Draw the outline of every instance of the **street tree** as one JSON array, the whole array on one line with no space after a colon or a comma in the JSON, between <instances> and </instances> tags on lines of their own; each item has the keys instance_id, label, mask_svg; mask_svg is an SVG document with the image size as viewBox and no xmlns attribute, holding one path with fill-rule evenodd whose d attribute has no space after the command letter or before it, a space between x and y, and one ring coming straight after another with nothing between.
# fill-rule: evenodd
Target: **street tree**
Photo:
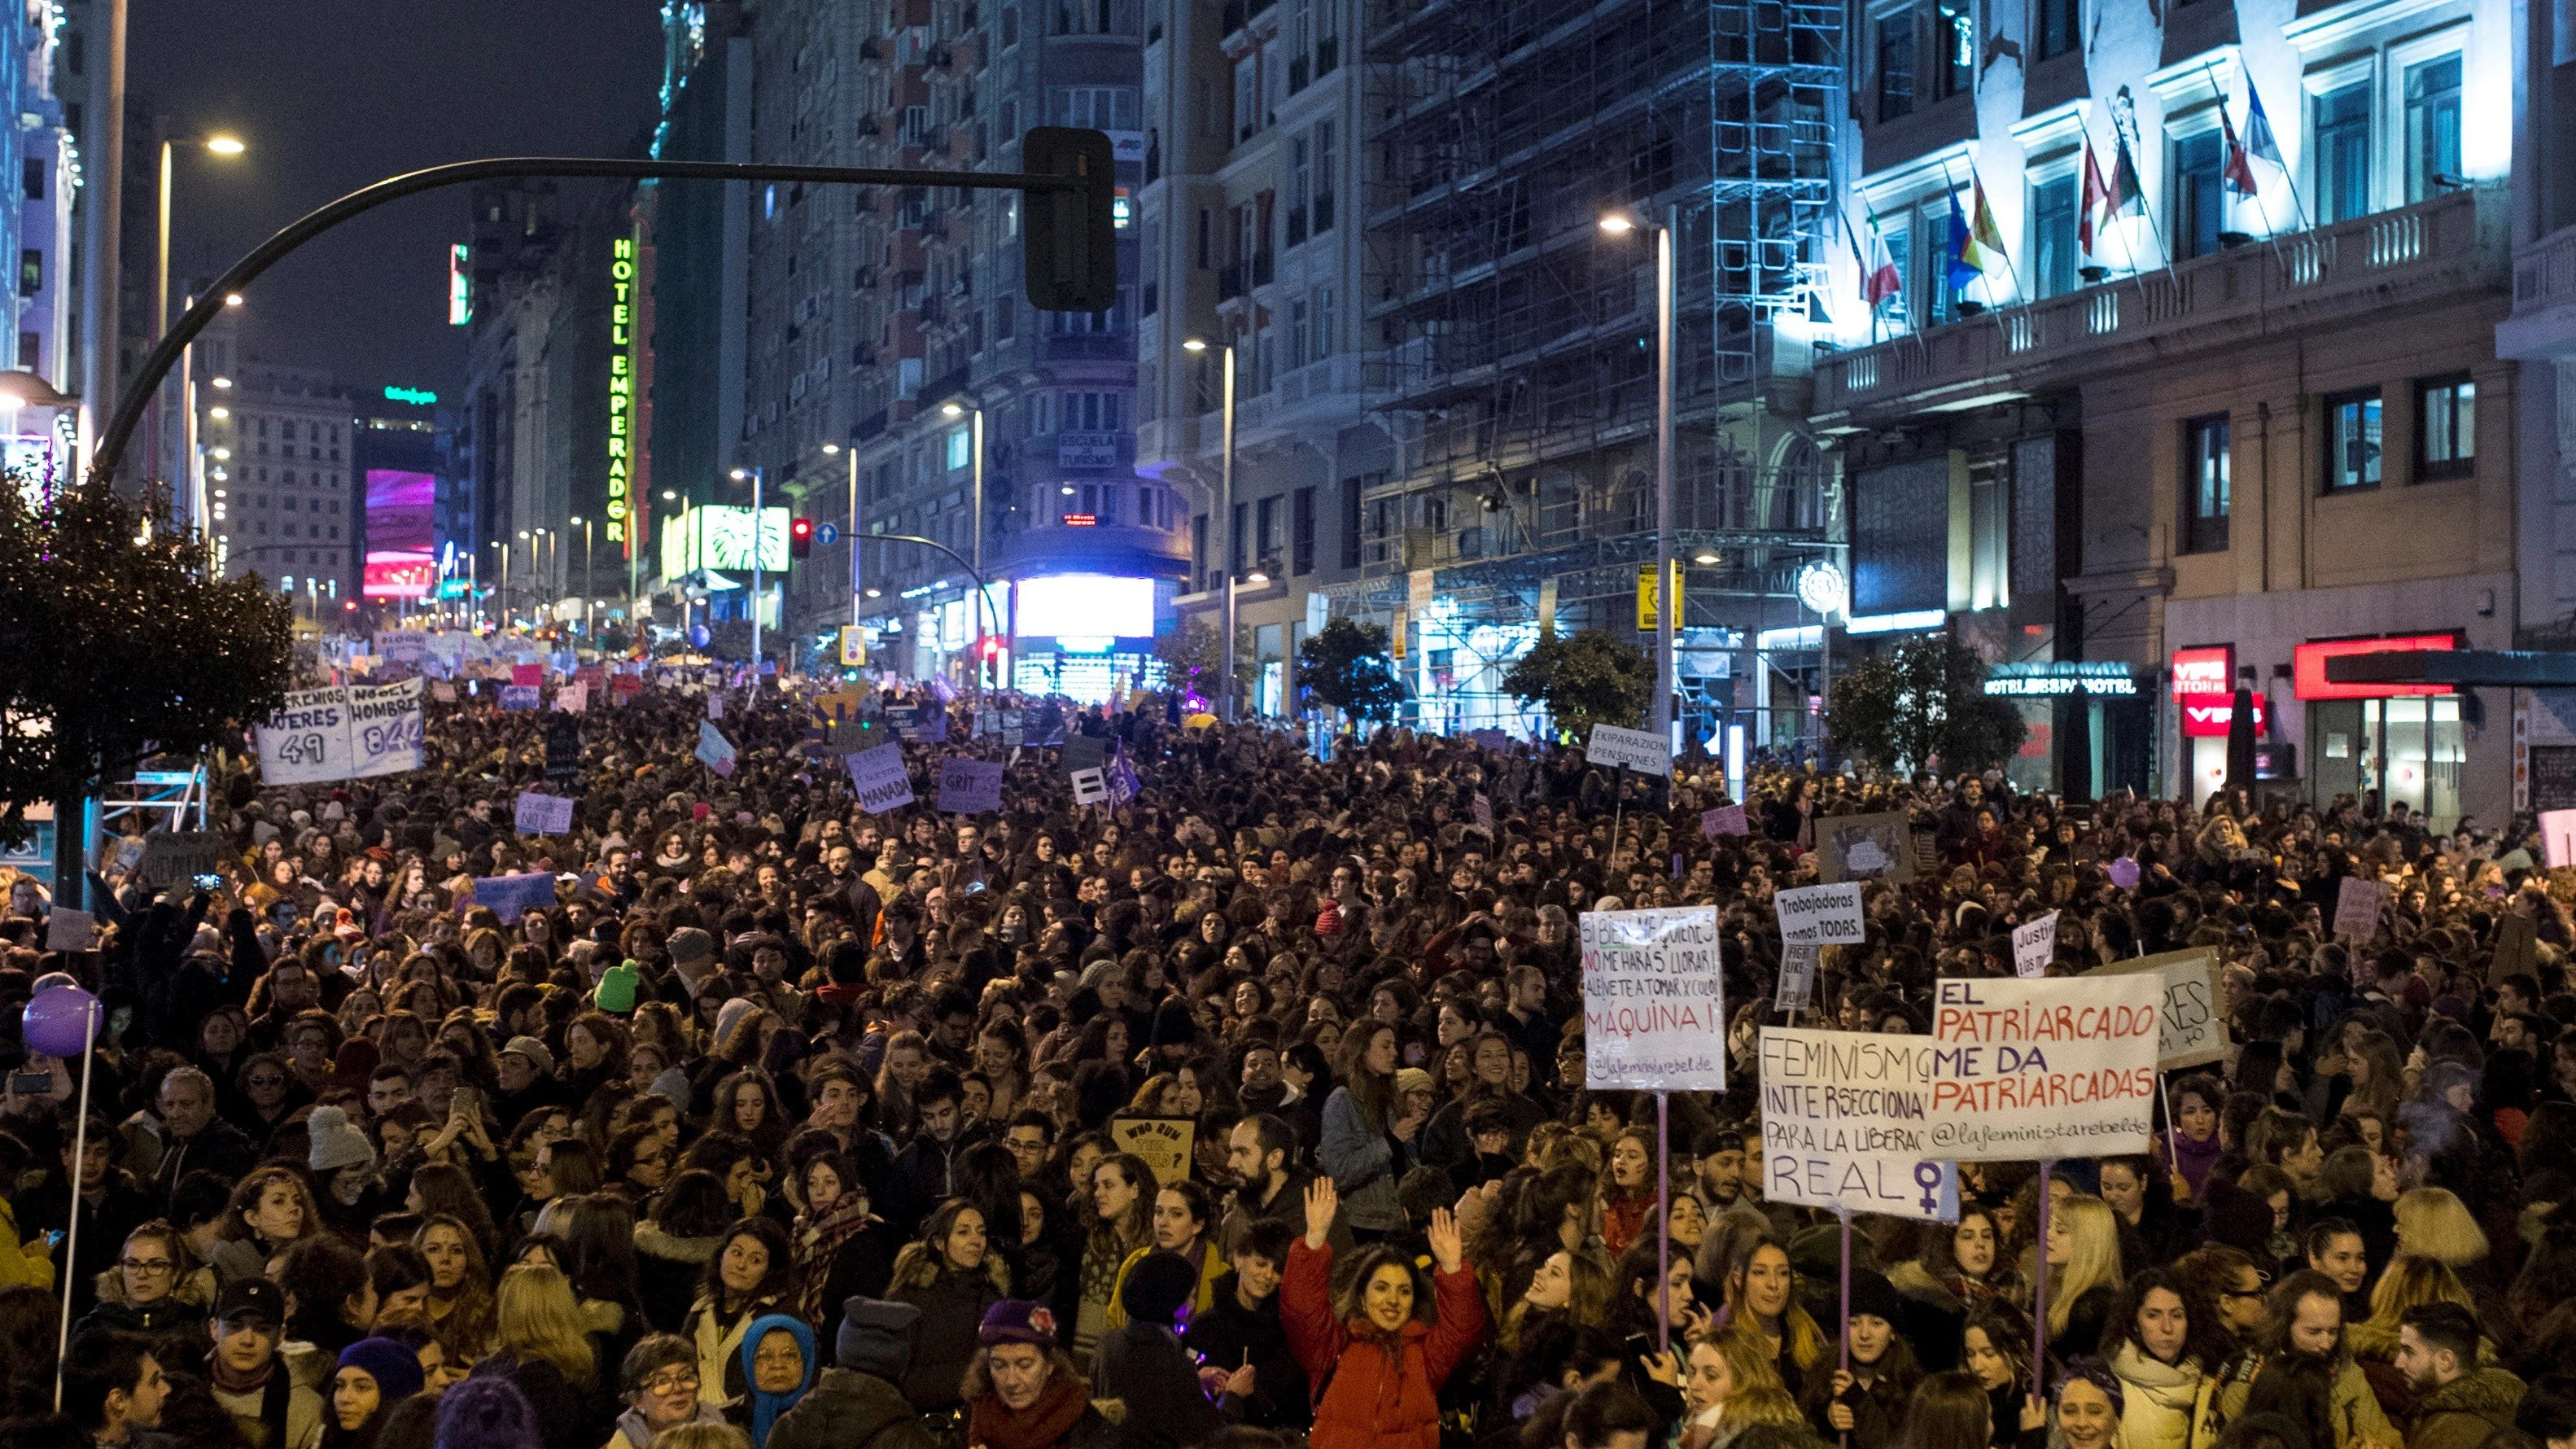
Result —
<instances>
[{"instance_id":1,"label":"street tree","mask_svg":"<svg viewBox=\"0 0 2576 1449\"><path fill-rule=\"evenodd\" d=\"M2000 766L2021 745L2026 727L2012 702L1983 693L1987 668L1973 648L1945 635L1911 640L1853 666L1834 683L1828 719L1834 740L1855 756L1885 771L1908 771L1936 767L1950 775Z\"/></svg>"},{"instance_id":2,"label":"street tree","mask_svg":"<svg viewBox=\"0 0 2576 1449\"><path fill-rule=\"evenodd\" d=\"M199 535L173 523L166 490L155 484L138 499L95 483L36 496L13 476L0 481L0 723L0 839L22 844L29 835L26 806L47 800L67 810L156 755L185 758L240 738L242 728L281 707L292 674L291 604L256 575L224 579Z\"/></svg>"},{"instance_id":3,"label":"street tree","mask_svg":"<svg viewBox=\"0 0 2576 1449\"><path fill-rule=\"evenodd\" d=\"M1389 635L1382 625L1337 618L1299 645L1298 678L1315 699L1356 720L1392 721L1404 697L1404 688L1388 655Z\"/></svg>"},{"instance_id":4,"label":"street tree","mask_svg":"<svg viewBox=\"0 0 2576 1449\"><path fill-rule=\"evenodd\" d=\"M1525 705L1542 704L1560 733L1581 739L1595 723L1629 727L1639 725L1652 698L1653 667L1643 650L1605 631L1588 630L1544 637L1509 668L1503 681L1504 688Z\"/></svg>"}]
</instances>

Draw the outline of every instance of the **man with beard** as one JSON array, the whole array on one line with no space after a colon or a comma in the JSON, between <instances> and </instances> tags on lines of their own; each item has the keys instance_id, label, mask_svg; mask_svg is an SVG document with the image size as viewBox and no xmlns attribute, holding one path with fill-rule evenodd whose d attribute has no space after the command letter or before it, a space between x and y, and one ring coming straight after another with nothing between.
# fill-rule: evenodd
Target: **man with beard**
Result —
<instances>
[{"instance_id":1,"label":"man with beard","mask_svg":"<svg viewBox=\"0 0 2576 1449\"><path fill-rule=\"evenodd\" d=\"M1293 1223L1302 1221L1304 1193L1316 1176L1312 1170L1295 1165L1299 1143L1294 1130L1279 1116L1255 1112L1236 1124L1228 1140L1227 1167L1240 1183L1233 1193L1220 1232L1220 1241L1239 1241L1255 1221L1275 1218ZM1336 1251L1346 1254L1352 1250L1347 1227L1337 1220L1334 1227Z\"/></svg>"},{"instance_id":2,"label":"man with beard","mask_svg":"<svg viewBox=\"0 0 2576 1449\"><path fill-rule=\"evenodd\" d=\"M2253 1413L2282 1413L2308 1433L2312 1444L2354 1446L2361 1442L2390 1449L2405 1442L2381 1409L2360 1366L2343 1346L2342 1288L2335 1280L2313 1269L2301 1269L2284 1277L2272 1292L2264 1358L2238 1404L2226 1402L2232 1395L2222 1392L2219 1408L2225 1423Z\"/></svg>"},{"instance_id":3,"label":"man with beard","mask_svg":"<svg viewBox=\"0 0 2576 1449\"><path fill-rule=\"evenodd\" d=\"M2526 1388L2520 1379L2504 1369L2479 1365L2480 1326L2473 1312L2457 1303L2438 1301L2407 1309L2401 1317L2395 1363L2417 1396L2417 1408L2406 1437L2407 1449L2483 1449L2494 1442L2513 1443L2514 1418Z\"/></svg>"}]
</instances>

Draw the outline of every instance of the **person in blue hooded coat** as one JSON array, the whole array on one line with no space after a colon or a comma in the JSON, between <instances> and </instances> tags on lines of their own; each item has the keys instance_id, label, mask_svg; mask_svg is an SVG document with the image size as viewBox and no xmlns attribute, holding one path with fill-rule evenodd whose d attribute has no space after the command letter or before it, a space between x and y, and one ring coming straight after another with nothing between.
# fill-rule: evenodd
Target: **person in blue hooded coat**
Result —
<instances>
[{"instance_id":1,"label":"person in blue hooded coat","mask_svg":"<svg viewBox=\"0 0 2576 1449\"><path fill-rule=\"evenodd\" d=\"M747 1392L733 1410L734 1420L748 1430L753 1449L766 1449L776 1422L803 1398L813 1383L818 1369L815 1332L804 1321L785 1314L768 1314L754 1320L744 1333L739 1351Z\"/></svg>"}]
</instances>

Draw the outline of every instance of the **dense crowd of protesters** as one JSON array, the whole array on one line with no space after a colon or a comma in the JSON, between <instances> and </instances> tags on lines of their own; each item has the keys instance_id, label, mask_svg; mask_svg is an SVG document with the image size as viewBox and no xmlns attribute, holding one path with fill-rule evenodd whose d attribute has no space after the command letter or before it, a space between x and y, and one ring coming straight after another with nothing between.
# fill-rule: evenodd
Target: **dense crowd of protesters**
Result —
<instances>
[{"instance_id":1,"label":"dense crowd of protesters","mask_svg":"<svg viewBox=\"0 0 2576 1449\"><path fill-rule=\"evenodd\" d=\"M16 882L0 932L0 1004L76 984L106 1003L108 1036L84 1063L16 1050L0 1107L1 1444L241 1449L1137 1449L1410 1446L1433 1449L2560 1449L2576 1444L2576 1175L2576 1001L2564 974L2575 883L2541 869L2528 831L2435 833L2402 809L2125 799L2068 805L1980 779L1878 783L1763 770L1739 835L1703 828L1724 783L1686 760L1670 783L1589 769L1578 750L1506 750L1388 730L1317 760L1286 736L1163 713L1035 709L1008 743L955 709L945 739L906 746L920 803L871 815L795 692L729 696L730 776L692 758L708 698L660 684L584 713L578 778L548 784L543 715L433 703L422 771L335 787L268 788L240 761L217 779L220 880L156 891L109 870L97 952L47 951L46 893ZM2153 1153L2056 1164L2043 1241L2036 1163L1966 1164L1957 1223L1858 1219L1847 1266L1833 1219L1766 1195L1753 1033L1782 1014L1773 890L1814 880L1821 818L1901 809L1916 826L1911 876L1867 888L1868 943L1829 953L1801 1021L1920 1033L1935 978L2009 974L2012 926L2057 910L2056 973L2197 946L2225 959L2230 1058L2165 1080ZM1670 1099L1587 1088L1575 917L1588 911L1707 903L1720 916L1733 1089ZM1008 757L1000 811L937 813L940 760ZM1113 750L1114 803L1075 806L1056 728ZM2387 880L2389 919L2367 942L2326 932L2341 880ZM531 788L579 797L572 834L517 834L513 802ZM555 900L503 920L474 879L552 872Z\"/></svg>"}]
</instances>

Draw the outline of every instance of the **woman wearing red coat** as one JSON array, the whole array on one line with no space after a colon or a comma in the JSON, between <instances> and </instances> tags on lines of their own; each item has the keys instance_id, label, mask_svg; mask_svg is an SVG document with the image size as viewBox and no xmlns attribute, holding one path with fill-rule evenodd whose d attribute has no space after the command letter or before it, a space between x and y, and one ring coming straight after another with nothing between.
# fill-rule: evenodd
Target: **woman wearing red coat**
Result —
<instances>
[{"instance_id":1,"label":"woman wearing red coat","mask_svg":"<svg viewBox=\"0 0 2576 1449\"><path fill-rule=\"evenodd\" d=\"M1478 1344L1485 1330L1484 1305L1475 1277L1464 1261L1461 1236L1449 1211L1436 1209L1427 1236L1438 1270L1427 1279L1413 1262L1385 1243L1361 1248L1338 1293L1332 1289L1332 1255L1326 1240L1338 1211L1338 1195L1330 1179L1317 1179L1305 1195L1306 1235L1291 1246L1280 1291L1281 1319L1291 1350L1312 1381L1324 1385L1311 1435L1312 1449L1439 1449L1437 1394L1446 1379Z\"/></svg>"}]
</instances>

